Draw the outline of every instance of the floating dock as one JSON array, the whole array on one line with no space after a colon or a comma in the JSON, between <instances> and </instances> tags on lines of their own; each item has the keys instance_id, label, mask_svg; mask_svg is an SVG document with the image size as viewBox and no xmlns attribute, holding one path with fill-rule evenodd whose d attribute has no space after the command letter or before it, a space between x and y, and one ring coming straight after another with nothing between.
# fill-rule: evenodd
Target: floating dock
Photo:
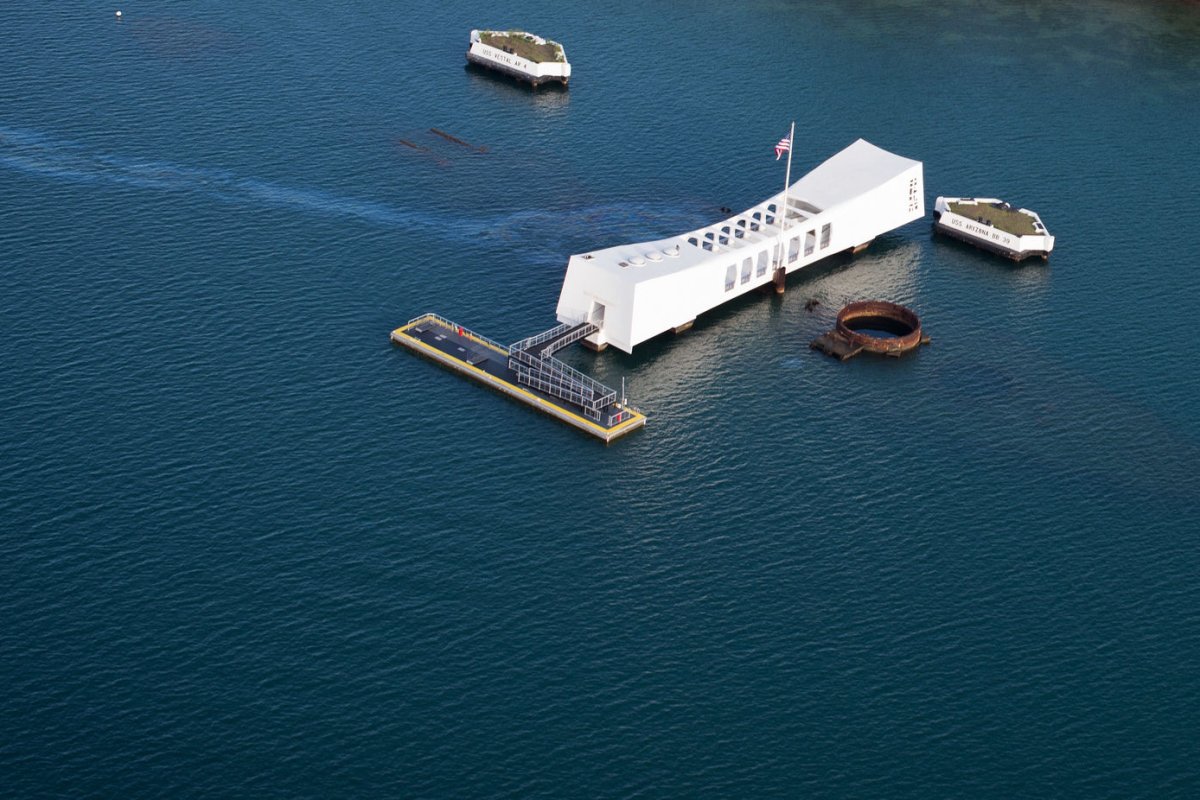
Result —
<instances>
[{"instance_id":1,"label":"floating dock","mask_svg":"<svg viewBox=\"0 0 1200 800\"><path fill-rule=\"evenodd\" d=\"M484 384L608 443L646 425L646 416L628 405L618 393L553 357L554 352L594 332L596 327L590 324L562 325L506 347L443 317L429 312L392 331L391 340L460 374Z\"/></svg>"}]
</instances>

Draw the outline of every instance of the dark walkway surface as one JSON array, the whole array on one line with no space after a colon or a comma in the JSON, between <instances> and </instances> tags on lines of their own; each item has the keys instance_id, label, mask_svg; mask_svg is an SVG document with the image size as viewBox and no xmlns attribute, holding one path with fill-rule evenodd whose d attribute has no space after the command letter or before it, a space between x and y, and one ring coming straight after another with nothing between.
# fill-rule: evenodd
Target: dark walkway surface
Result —
<instances>
[{"instance_id":1,"label":"dark walkway surface","mask_svg":"<svg viewBox=\"0 0 1200 800\"><path fill-rule=\"evenodd\" d=\"M464 329L462 334L435 321L419 323L407 329L405 333L444 353L485 371L498 378L515 382L515 375L509 367L507 353L501 353L477 341Z\"/></svg>"}]
</instances>

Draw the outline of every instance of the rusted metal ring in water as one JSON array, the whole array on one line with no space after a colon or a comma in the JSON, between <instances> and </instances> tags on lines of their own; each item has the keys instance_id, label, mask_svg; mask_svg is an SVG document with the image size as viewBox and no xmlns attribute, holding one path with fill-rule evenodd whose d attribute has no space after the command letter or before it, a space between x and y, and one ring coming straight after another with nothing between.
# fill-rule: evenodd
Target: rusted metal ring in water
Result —
<instances>
[{"instance_id":1,"label":"rusted metal ring in water","mask_svg":"<svg viewBox=\"0 0 1200 800\"><path fill-rule=\"evenodd\" d=\"M853 302L845 306L837 315L836 328L839 334L854 346L871 352L896 355L917 348L923 341L919 317L911 310L898 304L879 300ZM863 332L868 330L885 332L893 335L887 336L876 336Z\"/></svg>"}]
</instances>

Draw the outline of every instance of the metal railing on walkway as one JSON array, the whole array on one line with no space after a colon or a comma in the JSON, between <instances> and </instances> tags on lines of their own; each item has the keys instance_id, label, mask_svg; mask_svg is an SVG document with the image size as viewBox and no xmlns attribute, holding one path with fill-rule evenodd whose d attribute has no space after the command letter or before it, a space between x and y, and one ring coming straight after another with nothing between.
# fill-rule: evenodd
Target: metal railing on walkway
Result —
<instances>
[{"instance_id":1,"label":"metal railing on walkway","mask_svg":"<svg viewBox=\"0 0 1200 800\"><path fill-rule=\"evenodd\" d=\"M508 347L463 326L438 314L430 312L409 320L404 327L409 327L417 323L427 320L449 329L453 332L461 331L463 335L502 353L507 352Z\"/></svg>"},{"instance_id":2,"label":"metal railing on walkway","mask_svg":"<svg viewBox=\"0 0 1200 800\"><path fill-rule=\"evenodd\" d=\"M561 324L540 334L519 341L508 348L510 369L514 371L519 382L578 405L588 417L599 421L602 409L617 402L617 392L553 357L554 352L599 330L594 323Z\"/></svg>"},{"instance_id":3,"label":"metal railing on walkway","mask_svg":"<svg viewBox=\"0 0 1200 800\"><path fill-rule=\"evenodd\" d=\"M554 352L600 330L594 323L585 322L583 323L564 323L542 333L522 340L509 346L510 355L515 351L534 351L543 356L550 356Z\"/></svg>"}]
</instances>

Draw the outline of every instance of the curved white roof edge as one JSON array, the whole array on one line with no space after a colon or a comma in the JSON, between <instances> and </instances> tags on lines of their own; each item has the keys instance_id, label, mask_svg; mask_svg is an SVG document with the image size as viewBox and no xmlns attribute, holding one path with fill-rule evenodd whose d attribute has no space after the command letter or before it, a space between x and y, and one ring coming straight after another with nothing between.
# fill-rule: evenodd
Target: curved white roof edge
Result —
<instances>
[{"instance_id":1,"label":"curved white roof edge","mask_svg":"<svg viewBox=\"0 0 1200 800\"><path fill-rule=\"evenodd\" d=\"M793 271L829 255L866 244L876 236L924 215L922 164L858 139L789 186L786 225L782 215L783 190L739 213L700 228L661 239L617 245L570 256L556 312L560 322L594 321L601 329L588 339L598 345L611 344L629 353L634 345L666 330L682 328L697 315L770 281L775 270Z\"/></svg>"},{"instance_id":2,"label":"curved white roof edge","mask_svg":"<svg viewBox=\"0 0 1200 800\"><path fill-rule=\"evenodd\" d=\"M888 152L860 138L793 183L787 192L789 203L788 226L831 209L922 163ZM662 252L674 248L701 247L704 241L712 241L716 252L731 250L754 244L756 240L727 235L743 221L747 229L757 213L760 223L770 216L775 216L785 194L781 191L746 210L705 226L661 239L614 246L577 255L603 261L611 259L614 264L640 256L645 258L649 252ZM772 225L776 232L783 230L776 220ZM688 243L692 239L700 239L701 245Z\"/></svg>"}]
</instances>

